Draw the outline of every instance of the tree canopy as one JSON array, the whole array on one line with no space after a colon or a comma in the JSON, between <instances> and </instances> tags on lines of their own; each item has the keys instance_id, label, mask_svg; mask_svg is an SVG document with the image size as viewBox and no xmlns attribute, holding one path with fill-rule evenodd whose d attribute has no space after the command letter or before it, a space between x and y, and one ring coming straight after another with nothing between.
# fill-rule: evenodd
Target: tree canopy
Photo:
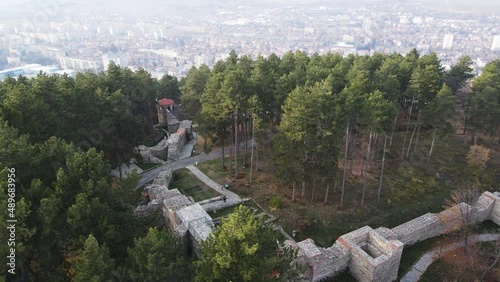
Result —
<instances>
[{"instance_id":1,"label":"tree canopy","mask_svg":"<svg viewBox=\"0 0 500 282\"><path fill-rule=\"evenodd\" d=\"M227 59L219 61L211 68L207 66L193 67L182 80L166 75L158 81L143 69L132 70L111 64L104 73L83 72L75 76L39 74L35 77L6 78L0 85L0 179L4 185L8 168L16 168L16 176L19 231L19 278L41 281L64 281L70 279L110 279L109 272L121 279L139 280L146 275L152 281L166 279L183 281L188 276L176 276L172 269L189 264L181 253L178 241L165 231L146 228L154 224L132 215L139 198L134 192L138 179L136 174L119 181L110 177L110 169L133 156L132 148L154 136L156 100L166 97L183 102L185 115L196 120L204 136L216 145L232 145L231 154L235 178L247 177L237 169L248 166L247 149L249 139L257 139L252 145L251 169L257 171L259 148L266 146L272 160L268 169L282 184L301 183L303 196L308 192L312 203L320 190L325 191L324 202L328 203L329 187L342 183L340 205L345 205L346 195L360 195L362 205L374 195L373 180L379 181L378 199L384 185L384 168L386 156L391 166L414 162L412 154L426 152L427 168L439 160L434 148L441 146L457 124L457 111L463 123L464 134L470 137L475 146L487 139L500 138L500 60L493 60L485 66L480 75L473 77L470 58L465 56L447 72L435 53L423 55L414 50L406 54L374 54L370 56L327 54L309 55L301 51L289 52L279 58L276 54L254 58L232 52ZM195 281L218 281L223 279L264 281L294 276L287 272L292 254L276 245L274 233L249 211L241 207L222 224L202 246L203 258L196 264ZM487 166L489 161L484 152L473 148L468 160L479 159ZM98 266L90 262L108 260L114 262L97 269L94 278L88 270ZM0 202L6 203L5 192L0 198ZM76 258L78 267L69 266ZM401 150L394 148L393 141Z\"/></svg>"},{"instance_id":2,"label":"tree canopy","mask_svg":"<svg viewBox=\"0 0 500 282\"><path fill-rule=\"evenodd\" d=\"M134 239L134 247L128 249L128 257L130 265L129 272L130 276L133 281L171 281L175 282L184 281L190 281L190 266L188 261L185 256L185 247L180 239L167 230L159 230L155 228L150 228L146 236Z\"/></svg>"},{"instance_id":3,"label":"tree canopy","mask_svg":"<svg viewBox=\"0 0 500 282\"><path fill-rule=\"evenodd\" d=\"M276 241L276 235L270 227L265 225L262 218L256 218L253 212L244 206L240 206L226 219L220 225L201 246L201 259L195 263L195 274L194 281L294 281L299 273L291 264L294 257L294 251L279 248Z\"/></svg>"}]
</instances>

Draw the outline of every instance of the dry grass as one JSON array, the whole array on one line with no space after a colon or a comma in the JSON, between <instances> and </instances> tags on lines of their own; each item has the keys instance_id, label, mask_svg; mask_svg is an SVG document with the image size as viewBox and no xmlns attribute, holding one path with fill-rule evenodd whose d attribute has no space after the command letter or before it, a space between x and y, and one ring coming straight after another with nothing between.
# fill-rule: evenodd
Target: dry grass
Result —
<instances>
[{"instance_id":1,"label":"dry grass","mask_svg":"<svg viewBox=\"0 0 500 282\"><path fill-rule=\"evenodd\" d=\"M330 183L328 202L324 202L327 182L323 183L318 179L314 199L312 199L312 176L306 176L306 192L302 197L300 183L296 184L295 201L292 201L293 189L291 184L287 184L274 173L270 155L272 151L270 147L261 146L258 172L254 172L252 182L250 184L249 157L245 169L241 156L239 162L240 178L234 179L229 158L226 158L226 170L221 170L220 159L200 164L199 168L218 183L230 183L230 189L244 197L251 197L264 208L269 210L269 201L273 195L282 197L281 206L272 213L279 218L279 222L290 235L293 230L299 230L296 239L313 238L320 246L330 246L341 235L366 225L373 227L385 226L391 228L428 212L440 212L443 208L444 201L462 181L463 169L466 165L465 156L468 146L463 146L463 140L451 137L439 140L435 148L435 154L428 169L425 162L409 162L408 167L401 166L402 161L399 157L402 139L402 135L395 134L393 147L388 148L386 170L381 199L377 199L377 193L380 169L380 152L373 150L376 157L369 170L366 203L365 207L360 206L362 183L360 160L367 151L357 150L350 174L351 167L348 163L348 175L344 198L344 205L340 206L340 180L334 192L334 183ZM419 149L425 154L430 146L431 135L422 131ZM499 154L495 154L490 162L491 164L500 162ZM338 176L342 176L342 170L339 166ZM435 176L438 171L440 176Z\"/></svg>"}]
</instances>

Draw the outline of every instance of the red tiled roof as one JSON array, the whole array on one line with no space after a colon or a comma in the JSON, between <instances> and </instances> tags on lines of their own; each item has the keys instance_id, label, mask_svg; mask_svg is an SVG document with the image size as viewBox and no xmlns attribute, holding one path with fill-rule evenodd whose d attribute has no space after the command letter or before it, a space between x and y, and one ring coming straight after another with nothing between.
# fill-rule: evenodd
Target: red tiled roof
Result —
<instances>
[{"instance_id":1,"label":"red tiled roof","mask_svg":"<svg viewBox=\"0 0 500 282\"><path fill-rule=\"evenodd\" d=\"M167 106L174 105L174 101L170 99L166 98L164 98L160 100L159 99L158 104L161 106Z\"/></svg>"}]
</instances>

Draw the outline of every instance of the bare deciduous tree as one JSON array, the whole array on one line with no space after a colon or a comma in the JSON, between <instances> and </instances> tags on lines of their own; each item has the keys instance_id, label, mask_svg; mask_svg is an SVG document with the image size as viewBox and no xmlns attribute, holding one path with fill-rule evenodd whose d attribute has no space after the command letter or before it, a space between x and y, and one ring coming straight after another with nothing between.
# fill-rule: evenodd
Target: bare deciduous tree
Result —
<instances>
[{"instance_id":1,"label":"bare deciduous tree","mask_svg":"<svg viewBox=\"0 0 500 282\"><path fill-rule=\"evenodd\" d=\"M485 252L481 252L481 257L485 259L485 261L489 264L482 274L480 278L480 281L484 281L488 272L493 269L500 259L500 239L499 239L495 241L494 248L487 250L483 251Z\"/></svg>"},{"instance_id":2,"label":"bare deciduous tree","mask_svg":"<svg viewBox=\"0 0 500 282\"><path fill-rule=\"evenodd\" d=\"M475 223L475 218L477 209L474 205L480 196L482 191L472 186L468 186L470 187L461 188L453 192L450 197L446 204L448 207L452 207L458 205L460 211L461 221L460 235L461 235L464 241L464 255L466 255L468 250L468 237L472 232L472 228L476 222ZM467 205L462 205L461 203L465 203Z\"/></svg>"}]
</instances>

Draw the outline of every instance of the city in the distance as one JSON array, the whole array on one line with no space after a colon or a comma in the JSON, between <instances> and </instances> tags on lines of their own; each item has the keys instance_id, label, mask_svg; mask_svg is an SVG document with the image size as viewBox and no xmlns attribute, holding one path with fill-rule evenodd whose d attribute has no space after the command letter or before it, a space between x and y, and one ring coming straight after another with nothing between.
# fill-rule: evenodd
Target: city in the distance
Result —
<instances>
[{"instance_id":1,"label":"city in the distance","mask_svg":"<svg viewBox=\"0 0 500 282\"><path fill-rule=\"evenodd\" d=\"M461 55L465 54L471 57L477 72L488 62L500 55L499 3L495 1L476 1L472 4L465 1L353 1L269 1L183 1L182 5L174 1L153 1L144 3L109 1L105 4L94 1L53 0L49 1L20 1L0 4L0 71L0 77L19 74L32 75L40 71L72 74L84 70L99 71L105 69L110 61L131 69L144 68L157 77L167 74L179 77L185 76L190 67L205 64L211 66L218 60L226 58L231 50L254 57L274 53L279 56L289 51L301 50L309 54L330 52L344 54L370 55L375 52L388 53L396 52L404 54L414 48L423 54L436 51L443 65L450 66L458 62Z\"/></svg>"}]
</instances>

